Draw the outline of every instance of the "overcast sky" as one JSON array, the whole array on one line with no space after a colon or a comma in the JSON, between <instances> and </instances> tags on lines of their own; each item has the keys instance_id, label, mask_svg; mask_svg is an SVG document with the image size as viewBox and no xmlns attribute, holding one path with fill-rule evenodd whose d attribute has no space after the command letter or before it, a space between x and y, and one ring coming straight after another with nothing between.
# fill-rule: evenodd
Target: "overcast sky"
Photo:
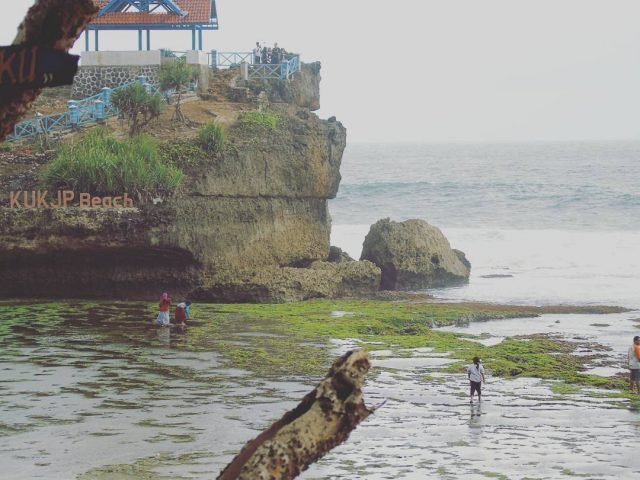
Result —
<instances>
[{"instance_id":1,"label":"overcast sky","mask_svg":"<svg viewBox=\"0 0 640 480\"><path fill-rule=\"evenodd\" d=\"M205 50L248 51L256 41L278 43L288 50L301 53L303 61L322 61L322 117L334 115L348 127L349 142L400 142L640 139L640 1L634 0L276 0L217 0L221 30L204 34ZM33 0L2 0L3 14L0 20L0 44L11 44L15 29ZM191 32L152 32L152 48L190 49ZM137 49L137 33L102 33L100 49ZM82 37L74 49L77 53L85 47Z\"/></svg>"}]
</instances>

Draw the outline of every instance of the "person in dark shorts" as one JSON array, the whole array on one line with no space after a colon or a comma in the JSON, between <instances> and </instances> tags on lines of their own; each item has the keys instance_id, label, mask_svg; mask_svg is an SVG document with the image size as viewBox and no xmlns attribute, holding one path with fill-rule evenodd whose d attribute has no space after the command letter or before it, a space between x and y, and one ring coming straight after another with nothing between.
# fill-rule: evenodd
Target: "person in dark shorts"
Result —
<instances>
[{"instance_id":1,"label":"person in dark shorts","mask_svg":"<svg viewBox=\"0 0 640 480\"><path fill-rule=\"evenodd\" d=\"M628 352L628 363L630 371L630 389L632 393L640 393L640 336L635 336L633 339L633 344L629 347Z\"/></svg>"},{"instance_id":2,"label":"person in dark shorts","mask_svg":"<svg viewBox=\"0 0 640 480\"><path fill-rule=\"evenodd\" d=\"M473 397L475 391L478 395L478 401L481 401L481 387L482 383L486 381L484 373L484 368L481 364L479 357L473 357L473 364L467 367L468 376L470 383L470 403L473 403Z\"/></svg>"}]
</instances>

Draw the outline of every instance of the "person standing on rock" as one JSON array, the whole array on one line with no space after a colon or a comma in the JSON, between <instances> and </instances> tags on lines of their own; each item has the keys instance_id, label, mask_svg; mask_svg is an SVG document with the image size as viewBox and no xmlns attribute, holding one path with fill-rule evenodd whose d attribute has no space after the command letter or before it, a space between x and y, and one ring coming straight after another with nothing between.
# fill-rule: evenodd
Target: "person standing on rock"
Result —
<instances>
[{"instance_id":1,"label":"person standing on rock","mask_svg":"<svg viewBox=\"0 0 640 480\"><path fill-rule=\"evenodd\" d=\"M640 394L640 336L635 336L633 339L633 344L629 347L628 352L628 363L630 371L630 389L632 393L636 393Z\"/></svg>"},{"instance_id":2,"label":"person standing on rock","mask_svg":"<svg viewBox=\"0 0 640 480\"><path fill-rule=\"evenodd\" d=\"M470 403L473 403L473 395L477 390L478 397L478 401L481 401L481 387L482 383L486 381L484 374L485 371L483 365L482 367L480 358L476 356L473 359L473 364L469 365L467 369L468 376L470 383Z\"/></svg>"},{"instance_id":3,"label":"person standing on rock","mask_svg":"<svg viewBox=\"0 0 640 480\"><path fill-rule=\"evenodd\" d=\"M272 50L271 59L271 63L274 64L279 64L282 62L281 57L281 50L278 46L278 45L276 41Z\"/></svg>"},{"instance_id":4,"label":"person standing on rock","mask_svg":"<svg viewBox=\"0 0 640 480\"><path fill-rule=\"evenodd\" d=\"M256 42L256 46L253 50L254 64L260 64L261 62L261 48L259 42Z\"/></svg>"},{"instance_id":5,"label":"person standing on rock","mask_svg":"<svg viewBox=\"0 0 640 480\"><path fill-rule=\"evenodd\" d=\"M162 294L161 299L159 303L159 313L156 320L157 325L162 326L166 326L170 324L169 310L172 302L167 293L166 292Z\"/></svg>"}]
</instances>

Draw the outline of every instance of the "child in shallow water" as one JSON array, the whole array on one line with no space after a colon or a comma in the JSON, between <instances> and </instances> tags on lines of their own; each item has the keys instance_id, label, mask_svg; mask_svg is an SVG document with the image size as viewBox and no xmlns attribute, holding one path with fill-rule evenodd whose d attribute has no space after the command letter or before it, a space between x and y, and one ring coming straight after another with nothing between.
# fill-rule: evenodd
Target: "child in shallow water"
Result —
<instances>
[{"instance_id":1,"label":"child in shallow water","mask_svg":"<svg viewBox=\"0 0 640 480\"><path fill-rule=\"evenodd\" d=\"M187 301L179 303L176 308L175 314L175 318L176 324L181 325L179 326L184 326L186 322L190 317L190 313L191 301L187 300Z\"/></svg>"},{"instance_id":2,"label":"child in shallow water","mask_svg":"<svg viewBox=\"0 0 640 480\"><path fill-rule=\"evenodd\" d=\"M176 306L175 314L174 316L176 324L180 326L184 326L187 319L188 319L186 311L186 305L183 301Z\"/></svg>"},{"instance_id":3,"label":"child in shallow water","mask_svg":"<svg viewBox=\"0 0 640 480\"><path fill-rule=\"evenodd\" d=\"M169 325L170 321L169 315L169 311L171 304L171 300L166 292L162 294L162 297L159 304L159 313L156 320L157 325L161 326L165 326Z\"/></svg>"}]
</instances>

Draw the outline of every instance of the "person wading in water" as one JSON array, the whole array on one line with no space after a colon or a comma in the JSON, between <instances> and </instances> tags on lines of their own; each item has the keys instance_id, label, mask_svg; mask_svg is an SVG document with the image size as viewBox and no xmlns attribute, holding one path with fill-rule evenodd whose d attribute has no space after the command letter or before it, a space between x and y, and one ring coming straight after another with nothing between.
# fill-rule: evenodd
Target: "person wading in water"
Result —
<instances>
[{"instance_id":1,"label":"person wading in water","mask_svg":"<svg viewBox=\"0 0 640 480\"><path fill-rule=\"evenodd\" d=\"M162 294L162 297L159 303L159 313L156 320L156 324L160 326L165 326L169 325L170 321L169 314L169 309L171 305L171 300L166 292Z\"/></svg>"},{"instance_id":2,"label":"person wading in water","mask_svg":"<svg viewBox=\"0 0 640 480\"><path fill-rule=\"evenodd\" d=\"M479 357L473 357L473 364L469 365L467 369L469 381L470 381L470 403L473 403L473 395L477 390L478 397L478 401L481 401L481 388L482 382L486 382L484 372L485 372L484 368L481 364Z\"/></svg>"}]
</instances>

